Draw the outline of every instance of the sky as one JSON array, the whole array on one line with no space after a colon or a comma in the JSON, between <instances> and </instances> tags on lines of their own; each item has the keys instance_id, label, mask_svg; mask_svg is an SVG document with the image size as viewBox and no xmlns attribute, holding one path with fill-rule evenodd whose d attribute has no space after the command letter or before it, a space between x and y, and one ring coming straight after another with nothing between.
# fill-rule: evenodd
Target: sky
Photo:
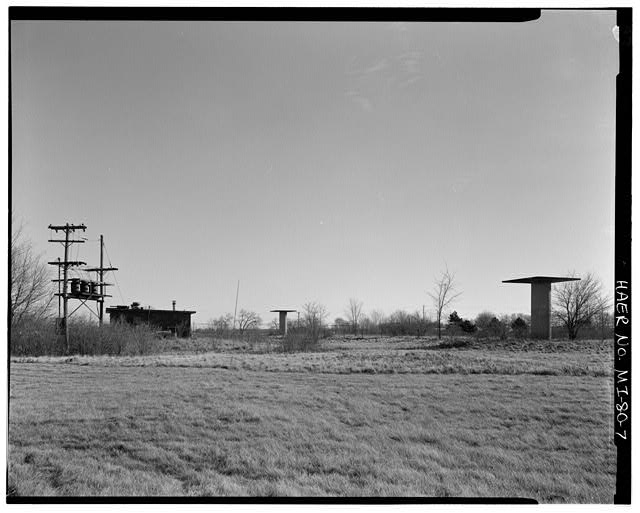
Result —
<instances>
[{"instance_id":1,"label":"sky","mask_svg":"<svg viewBox=\"0 0 640 513\"><path fill-rule=\"evenodd\" d=\"M12 208L38 253L47 261L62 256L62 245L49 243L48 224L85 223L87 243L74 245L72 257L98 265L100 233L104 235L108 259L118 269L107 306L137 301L146 306L195 310L197 324L233 311L239 282L238 307L258 312L268 326L276 308L298 309L313 300L327 307L330 320L344 316L350 297L363 301L363 311L435 311L428 293L445 267L454 273L460 295L451 308L466 318L487 310L497 314L530 312L530 286L503 284L502 280L534 275L596 274L612 293L614 247L615 83L618 61L614 11L544 11L539 20L525 23L434 23L82 21L15 21L11 22Z\"/></svg>"}]
</instances>

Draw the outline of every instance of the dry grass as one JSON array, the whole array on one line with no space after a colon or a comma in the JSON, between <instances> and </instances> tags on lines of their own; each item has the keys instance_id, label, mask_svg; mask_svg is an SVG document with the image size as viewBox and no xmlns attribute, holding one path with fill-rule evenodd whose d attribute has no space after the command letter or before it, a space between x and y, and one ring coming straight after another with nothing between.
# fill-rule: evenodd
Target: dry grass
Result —
<instances>
[{"instance_id":1,"label":"dry grass","mask_svg":"<svg viewBox=\"0 0 640 513\"><path fill-rule=\"evenodd\" d=\"M492 350L473 348L435 350L430 346L417 347L405 349L408 344L399 344L395 347L381 344L368 344L355 349L342 346L325 345L322 351L290 354L282 353L252 353L233 351L212 351L204 353L168 353L152 355L114 357L110 356L38 357L12 358L15 363L68 363L76 365L122 366L133 367L199 367L268 372L303 372L341 374L363 373L378 374L495 374L516 375L520 374L589 376L598 377L611 376L613 352L610 344L606 351L566 351L559 354L554 352L533 350L521 351L500 347Z\"/></svg>"},{"instance_id":2,"label":"dry grass","mask_svg":"<svg viewBox=\"0 0 640 513\"><path fill-rule=\"evenodd\" d=\"M95 357L11 359L8 490L15 495L276 496L409 496L530 497L542 502L612 502L615 485L615 464L610 417L612 394L607 352L596 350L582 361L569 350L560 355L535 349L518 353L497 345L493 350L467 349L435 350L411 345L416 339L384 345L372 340L354 350L355 340L330 341L323 352L292 355L217 353L123 357Z\"/></svg>"},{"instance_id":3,"label":"dry grass","mask_svg":"<svg viewBox=\"0 0 640 513\"><path fill-rule=\"evenodd\" d=\"M24 322L12 327L10 334L10 355L15 356L32 356L77 354L90 355L129 355L157 353L168 350L169 342L155 336L155 330L145 325L133 326L125 323L107 324L102 326L82 320L70 323L69 336L69 348L66 347L64 334L56 329L53 319L43 319L35 321Z\"/></svg>"}]
</instances>

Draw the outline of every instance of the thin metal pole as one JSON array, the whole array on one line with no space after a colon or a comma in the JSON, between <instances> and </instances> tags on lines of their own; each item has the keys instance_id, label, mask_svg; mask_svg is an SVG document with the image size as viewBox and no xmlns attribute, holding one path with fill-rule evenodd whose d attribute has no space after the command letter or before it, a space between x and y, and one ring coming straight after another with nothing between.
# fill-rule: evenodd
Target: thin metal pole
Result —
<instances>
[{"instance_id":1,"label":"thin metal pole","mask_svg":"<svg viewBox=\"0 0 640 513\"><path fill-rule=\"evenodd\" d=\"M233 328L235 331L236 323L236 319L237 309L239 290L239 286L240 280L238 280L237 285L237 289L235 305L234 314L233 324Z\"/></svg>"}]
</instances>

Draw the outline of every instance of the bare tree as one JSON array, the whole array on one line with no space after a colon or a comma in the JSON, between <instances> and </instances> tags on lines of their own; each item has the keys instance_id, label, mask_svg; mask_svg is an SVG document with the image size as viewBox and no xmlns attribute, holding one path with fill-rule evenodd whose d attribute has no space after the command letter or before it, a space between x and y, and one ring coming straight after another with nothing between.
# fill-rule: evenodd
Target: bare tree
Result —
<instances>
[{"instance_id":1,"label":"bare tree","mask_svg":"<svg viewBox=\"0 0 640 513\"><path fill-rule=\"evenodd\" d=\"M337 317L334 321L334 329L335 329L337 333L342 335L348 333L349 329L349 322L344 319L340 317Z\"/></svg>"},{"instance_id":2,"label":"bare tree","mask_svg":"<svg viewBox=\"0 0 640 513\"><path fill-rule=\"evenodd\" d=\"M372 333L374 327L373 324L369 318L364 314L360 317L359 324L360 335L363 337L365 333L369 334Z\"/></svg>"},{"instance_id":3,"label":"bare tree","mask_svg":"<svg viewBox=\"0 0 640 513\"><path fill-rule=\"evenodd\" d=\"M417 334L418 338L423 337L426 333L427 327L430 322L430 320L425 311L425 307L423 306L422 310L417 310L410 316L415 320L415 324L417 327Z\"/></svg>"},{"instance_id":4,"label":"bare tree","mask_svg":"<svg viewBox=\"0 0 640 513\"><path fill-rule=\"evenodd\" d=\"M352 298L350 298L348 307L345 313L352 327L353 333L357 334L358 325L361 315L363 305L362 301Z\"/></svg>"},{"instance_id":5,"label":"bare tree","mask_svg":"<svg viewBox=\"0 0 640 513\"><path fill-rule=\"evenodd\" d=\"M308 331L313 341L317 341L320 337L320 333L328 316L328 312L324 306L317 302L306 302L302 308L302 314L304 326Z\"/></svg>"},{"instance_id":6,"label":"bare tree","mask_svg":"<svg viewBox=\"0 0 640 513\"><path fill-rule=\"evenodd\" d=\"M22 225L14 226L12 218L12 232L10 244L10 304L9 313L11 326L13 327L28 319L33 320L41 319L51 315L51 307L54 298L50 270L46 263L42 261L39 255L34 254L32 244L24 235Z\"/></svg>"},{"instance_id":7,"label":"bare tree","mask_svg":"<svg viewBox=\"0 0 640 513\"><path fill-rule=\"evenodd\" d=\"M610 305L609 298L603 293L601 281L592 273L588 273L578 281L564 282L556 287L554 293L554 316L567 328L569 339L575 340L580 329L584 326L592 324ZM575 272L570 272L569 277L576 277Z\"/></svg>"},{"instance_id":8,"label":"bare tree","mask_svg":"<svg viewBox=\"0 0 640 513\"><path fill-rule=\"evenodd\" d=\"M376 329L380 334L381 325L384 320L384 313L380 310L372 310L369 315L369 319L370 319L372 324Z\"/></svg>"},{"instance_id":9,"label":"bare tree","mask_svg":"<svg viewBox=\"0 0 640 513\"><path fill-rule=\"evenodd\" d=\"M393 336L398 335L406 335L410 333L411 329L411 316L406 311L399 309L390 314L385 321L385 333Z\"/></svg>"},{"instance_id":10,"label":"bare tree","mask_svg":"<svg viewBox=\"0 0 640 513\"><path fill-rule=\"evenodd\" d=\"M241 334L247 329L251 329L258 328L262 324L262 320L260 316L255 312L249 311L242 309L239 313L237 321L238 328Z\"/></svg>"},{"instance_id":11,"label":"bare tree","mask_svg":"<svg viewBox=\"0 0 640 513\"><path fill-rule=\"evenodd\" d=\"M211 319L209 322L209 328L214 330L217 335L221 335L225 336L228 335L233 323L233 314L228 313L215 319Z\"/></svg>"},{"instance_id":12,"label":"bare tree","mask_svg":"<svg viewBox=\"0 0 640 513\"><path fill-rule=\"evenodd\" d=\"M432 299L436 310L437 323L438 329L438 339L441 339L441 323L443 310L455 300L462 292L455 292L454 275L446 268L435 281L433 291L428 293Z\"/></svg>"},{"instance_id":13,"label":"bare tree","mask_svg":"<svg viewBox=\"0 0 640 513\"><path fill-rule=\"evenodd\" d=\"M612 314L605 309L603 309L600 314L597 315L596 323L600 333L601 342L602 341L613 336L613 318Z\"/></svg>"}]
</instances>

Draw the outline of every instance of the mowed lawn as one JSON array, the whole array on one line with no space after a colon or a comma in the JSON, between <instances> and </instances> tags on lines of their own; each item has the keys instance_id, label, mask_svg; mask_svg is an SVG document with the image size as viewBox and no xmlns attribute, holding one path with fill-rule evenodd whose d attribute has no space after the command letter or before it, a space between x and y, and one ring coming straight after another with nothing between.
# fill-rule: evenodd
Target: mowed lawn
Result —
<instances>
[{"instance_id":1,"label":"mowed lawn","mask_svg":"<svg viewBox=\"0 0 640 513\"><path fill-rule=\"evenodd\" d=\"M615 458L611 422L611 376L576 375L416 373L394 374L288 372L198 367L87 365L36 362L10 364L9 493L14 495L187 496L372 496L491 497L527 497L543 502L612 503L615 486Z\"/></svg>"}]
</instances>

